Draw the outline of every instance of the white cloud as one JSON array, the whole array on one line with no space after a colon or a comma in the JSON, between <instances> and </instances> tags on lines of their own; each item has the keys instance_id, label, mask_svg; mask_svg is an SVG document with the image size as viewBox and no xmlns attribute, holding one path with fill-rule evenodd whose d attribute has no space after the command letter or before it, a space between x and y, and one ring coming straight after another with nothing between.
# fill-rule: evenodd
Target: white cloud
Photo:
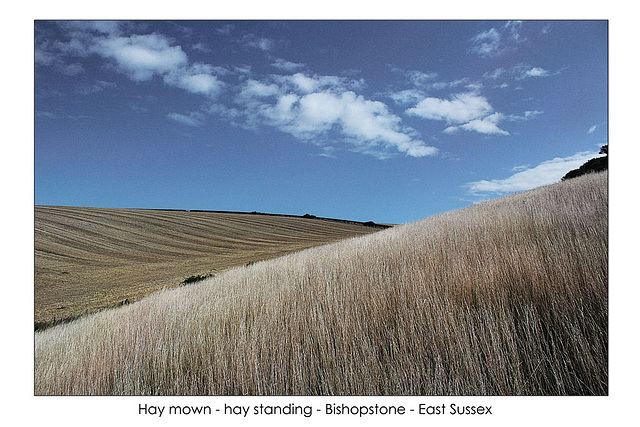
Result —
<instances>
[{"instance_id":1,"label":"white cloud","mask_svg":"<svg viewBox=\"0 0 640 427\"><path fill-rule=\"evenodd\" d=\"M593 133L596 130L597 126L598 125L593 125L595 126L590 127L588 131L589 134Z\"/></svg>"},{"instance_id":2,"label":"white cloud","mask_svg":"<svg viewBox=\"0 0 640 427\"><path fill-rule=\"evenodd\" d=\"M170 85L181 88L195 94L212 95L218 94L222 88L223 84L214 74L213 66L205 64L197 63L187 67L180 67L164 75L164 82Z\"/></svg>"},{"instance_id":3,"label":"white cloud","mask_svg":"<svg viewBox=\"0 0 640 427\"><path fill-rule=\"evenodd\" d=\"M48 66L53 64L56 60L56 56L52 53L41 47L36 47L35 49L34 60L36 65L41 65Z\"/></svg>"},{"instance_id":4,"label":"white cloud","mask_svg":"<svg viewBox=\"0 0 640 427\"><path fill-rule=\"evenodd\" d=\"M121 22L117 21L65 21L60 24L65 27L73 34L91 32L95 32L114 36L121 34Z\"/></svg>"},{"instance_id":5,"label":"white cloud","mask_svg":"<svg viewBox=\"0 0 640 427\"><path fill-rule=\"evenodd\" d=\"M240 95L245 98L262 97L267 97L276 95L280 92L280 88L275 84L268 84L252 79L251 79L246 82L242 88Z\"/></svg>"},{"instance_id":6,"label":"white cloud","mask_svg":"<svg viewBox=\"0 0 640 427\"><path fill-rule=\"evenodd\" d=\"M180 46L172 46L164 36L155 34L147 35L133 35L128 37L103 38L98 40L94 49L102 56L114 59L119 70L129 75L133 80L140 81L150 80L155 75L161 75L178 70L188 64L188 58Z\"/></svg>"},{"instance_id":7,"label":"white cloud","mask_svg":"<svg viewBox=\"0 0 640 427\"><path fill-rule=\"evenodd\" d=\"M359 84L356 82L350 82L341 77L335 76L321 76L315 75L310 77L303 73L296 73L296 74L285 76L278 76L277 78L278 82L297 92L310 93L329 88L333 90L344 90L348 87Z\"/></svg>"},{"instance_id":8,"label":"white cloud","mask_svg":"<svg viewBox=\"0 0 640 427\"><path fill-rule=\"evenodd\" d=\"M172 120L183 124L188 126L197 127L201 126L203 124L202 119L202 114L194 112L189 115L185 115L177 113L169 113L166 117Z\"/></svg>"},{"instance_id":9,"label":"white cloud","mask_svg":"<svg viewBox=\"0 0 640 427\"><path fill-rule=\"evenodd\" d=\"M111 88L116 87L115 83L103 81L97 81L96 83L90 84L80 84L76 92L82 95L90 95L101 91L107 88Z\"/></svg>"},{"instance_id":10,"label":"white cloud","mask_svg":"<svg viewBox=\"0 0 640 427\"><path fill-rule=\"evenodd\" d=\"M430 97L422 100L414 107L407 110L407 114L434 120L444 120L450 123L462 123L477 119L490 114L493 110L486 98L473 93L462 93L451 96L451 100Z\"/></svg>"},{"instance_id":11,"label":"white cloud","mask_svg":"<svg viewBox=\"0 0 640 427\"><path fill-rule=\"evenodd\" d=\"M298 70L304 67L304 64L290 62L281 58L277 58L272 64L274 67L284 71L291 72Z\"/></svg>"},{"instance_id":12,"label":"white cloud","mask_svg":"<svg viewBox=\"0 0 640 427\"><path fill-rule=\"evenodd\" d=\"M213 51L207 47L202 43L197 43L193 45L192 44L192 49L195 50L206 53L209 53Z\"/></svg>"},{"instance_id":13,"label":"white cloud","mask_svg":"<svg viewBox=\"0 0 640 427\"><path fill-rule=\"evenodd\" d=\"M546 70L539 67L531 67L533 68L523 70L521 77L521 78L540 77L546 77L549 75L549 71Z\"/></svg>"},{"instance_id":14,"label":"white cloud","mask_svg":"<svg viewBox=\"0 0 640 427\"><path fill-rule=\"evenodd\" d=\"M488 72L484 73L483 77L486 78L493 79L497 79L502 76L508 71L502 68L498 68L492 72Z\"/></svg>"},{"instance_id":15,"label":"white cloud","mask_svg":"<svg viewBox=\"0 0 640 427\"><path fill-rule=\"evenodd\" d=\"M266 38L257 36L253 34L248 34L243 37L243 40L247 46L259 49L264 51L268 51L274 48L275 44L273 40Z\"/></svg>"},{"instance_id":16,"label":"white cloud","mask_svg":"<svg viewBox=\"0 0 640 427\"><path fill-rule=\"evenodd\" d=\"M297 86L298 90L303 92L308 93L312 92L319 88L320 83L318 78L312 78L308 77L301 73L297 73L292 76L287 77L293 84Z\"/></svg>"},{"instance_id":17,"label":"white cloud","mask_svg":"<svg viewBox=\"0 0 640 427\"><path fill-rule=\"evenodd\" d=\"M264 110L268 117L269 117L279 124L283 124L294 121L296 117L296 113L294 110L294 106L299 102L299 97L294 94L288 94L280 97L274 107L269 107Z\"/></svg>"},{"instance_id":18,"label":"white cloud","mask_svg":"<svg viewBox=\"0 0 640 427\"><path fill-rule=\"evenodd\" d=\"M560 71L552 72L541 67L537 67L524 64L519 64L508 69L498 68L491 72L484 73L483 78L487 79L496 80L500 79L515 80L519 81L532 78L543 78L552 76L558 74ZM501 84L497 84L493 87L504 88L509 86L504 82Z\"/></svg>"},{"instance_id":19,"label":"white cloud","mask_svg":"<svg viewBox=\"0 0 640 427\"><path fill-rule=\"evenodd\" d=\"M509 132L503 130L498 127L497 123L505 117L500 113L493 113L481 119L474 119L469 122L459 126L451 126L444 130L445 133L453 133L459 131L457 130L473 131L484 134L488 134L509 135Z\"/></svg>"},{"instance_id":20,"label":"white cloud","mask_svg":"<svg viewBox=\"0 0 640 427\"><path fill-rule=\"evenodd\" d=\"M529 111L525 111L523 115L516 115L512 114L506 117L508 120L513 121L521 122L522 121L526 121L534 119L543 113L542 111L534 110L527 110Z\"/></svg>"},{"instance_id":21,"label":"white cloud","mask_svg":"<svg viewBox=\"0 0 640 427\"><path fill-rule=\"evenodd\" d=\"M398 92L394 92L389 95L391 99L400 104L412 104L416 103L425 98L424 92L414 89L403 90Z\"/></svg>"},{"instance_id":22,"label":"white cloud","mask_svg":"<svg viewBox=\"0 0 640 427\"><path fill-rule=\"evenodd\" d=\"M460 130L473 131L484 134L508 135L509 133L498 127L498 122L504 119L504 114L496 113L485 97L479 95L475 92L468 92L453 95L450 100L430 97L423 99L415 107L405 110L407 114L433 120L440 120L445 121L450 125L443 132L450 134L455 133Z\"/></svg>"},{"instance_id":23,"label":"white cloud","mask_svg":"<svg viewBox=\"0 0 640 427\"><path fill-rule=\"evenodd\" d=\"M437 153L437 149L426 145L421 141L413 136L414 131L403 126L399 117L390 112L387 106L379 101L368 100L352 91L345 89L350 84L342 78L335 76L316 76L310 77L300 73L290 76L277 76L273 77L278 84L249 80L236 100L241 103L247 122L252 125L260 124L272 126L297 138L321 144L329 132L337 132L331 138L334 143L340 141L349 144L353 150L373 155L380 158L389 157L391 151L398 151L414 157L433 155Z\"/></svg>"},{"instance_id":24,"label":"white cloud","mask_svg":"<svg viewBox=\"0 0 640 427\"><path fill-rule=\"evenodd\" d=\"M518 44L525 40L521 37L520 32L523 24L522 21L508 21L501 27L497 28L493 27L488 30L479 33L470 39L471 45L470 52L477 54L484 57L494 57L516 48Z\"/></svg>"},{"instance_id":25,"label":"white cloud","mask_svg":"<svg viewBox=\"0 0 640 427\"><path fill-rule=\"evenodd\" d=\"M437 77L437 73L427 73L419 71L414 70L409 72L408 70L407 75L409 79L415 86L419 87L432 84Z\"/></svg>"},{"instance_id":26,"label":"white cloud","mask_svg":"<svg viewBox=\"0 0 640 427\"><path fill-rule=\"evenodd\" d=\"M429 91L441 91L441 90L460 86L466 84L471 86L475 85L467 78L464 78L451 81L441 81L437 80L438 74L434 72L426 72L415 70L406 71L396 67L391 67L391 71L401 74L414 88L397 92L391 92L389 96L396 101L405 102L400 100L403 98L403 93L408 93L412 91L415 93L419 93L423 99Z\"/></svg>"},{"instance_id":27,"label":"white cloud","mask_svg":"<svg viewBox=\"0 0 640 427\"><path fill-rule=\"evenodd\" d=\"M200 73L201 74L187 75L183 75L179 80L176 86L180 87L192 93L205 94L212 94L219 91L220 83L216 77L208 74Z\"/></svg>"},{"instance_id":28,"label":"white cloud","mask_svg":"<svg viewBox=\"0 0 640 427\"><path fill-rule=\"evenodd\" d=\"M346 105L342 98L329 93L312 93L302 97L299 102L298 120L297 125L301 131L322 132L328 130L333 124L337 123L340 118L344 116Z\"/></svg>"},{"instance_id":29,"label":"white cloud","mask_svg":"<svg viewBox=\"0 0 640 427\"><path fill-rule=\"evenodd\" d=\"M569 171L577 168L589 160L599 155L595 152L581 152L572 156L561 158L556 158L544 162L534 167L520 171L505 179L484 180L468 183L466 187L469 193L477 195L484 194L503 194L527 190L557 182Z\"/></svg>"},{"instance_id":30,"label":"white cloud","mask_svg":"<svg viewBox=\"0 0 640 427\"><path fill-rule=\"evenodd\" d=\"M98 55L111 61L114 68L135 81L148 81L159 75L167 85L181 88L191 93L213 96L218 94L223 85L216 75L224 70L207 64L191 63L181 46L175 44L169 38L157 33L138 35L123 36L120 23L113 21L94 21L88 22L72 21L60 25L68 31L71 39L65 42L58 41L51 43L43 42L36 49L36 63L43 65L53 65L61 72L68 75L77 75L85 69L78 63L65 64L65 59L71 57L87 57L91 55Z\"/></svg>"},{"instance_id":31,"label":"white cloud","mask_svg":"<svg viewBox=\"0 0 640 427\"><path fill-rule=\"evenodd\" d=\"M84 68L81 64L77 63L73 63L62 67L61 70L62 73L68 76L74 76L80 74L84 72Z\"/></svg>"},{"instance_id":32,"label":"white cloud","mask_svg":"<svg viewBox=\"0 0 640 427\"><path fill-rule=\"evenodd\" d=\"M293 74L268 76L257 78L250 67L225 70L241 81L233 86L225 84L217 77L226 75L211 65L191 62L182 47L172 39L161 34L127 35L116 25L74 25L72 41L56 47L41 44L36 51L36 61L43 65L56 65L55 53L64 57L96 55L108 60L111 68L138 82L159 79L169 86L180 88L190 93L216 97L224 88L234 92L228 99L235 104L213 102L207 106L207 111L240 125L251 127L266 125L321 146L334 145L338 143L348 144L350 149L383 158L397 152L416 157L435 155L439 150L427 145L417 137L416 131L404 125L401 118L392 113L384 102L367 99L354 92L364 86L364 81L331 75L319 75L297 72L305 66L282 59L272 59L272 66ZM204 124L204 116L200 113L182 114L173 112L166 115L167 119L189 126L200 126ZM250 34L241 39L245 44L263 50L269 50L275 46L274 41ZM417 82L428 82L436 76L415 72L412 78ZM205 50L205 45L190 43L190 49ZM69 72L81 72L81 67L71 66Z\"/></svg>"},{"instance_id":33,"label":"white cloud","mask_svg":"<svg viewBox=\"0 0 640 427\"><path fill-rule=\"evenodd\" d=\"M341 98L345 105L344 113L341 117L343 132L355 139L356 144L366 149L375 148L379 142L386 147L392 147L413 157L419 157L435 155L438 150L434 147L426 146L422 141L414 139L400 128L400 118L390 113L383 102L366 100L361 96L357 96L352 92L345 92Z\"/></svg>"},{"instance_id":34,"label":"white cloud","mask_svg":"<svg viewBox=\"0 0 640 427\"><path fill-rule=\"evenodd\" d=\"M471 41L472 45L470 51L482 56L495 56L501 52L501 35L495 28L491 28L472 37Z\"/></svg>"}]
</instances>

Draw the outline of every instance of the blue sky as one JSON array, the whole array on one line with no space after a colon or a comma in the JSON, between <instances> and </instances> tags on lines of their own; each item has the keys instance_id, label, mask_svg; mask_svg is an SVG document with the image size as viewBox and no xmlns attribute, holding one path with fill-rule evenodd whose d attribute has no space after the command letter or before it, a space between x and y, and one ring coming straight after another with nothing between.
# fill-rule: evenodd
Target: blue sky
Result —
<instances>
[{"instance_id":1,"label":"blue sky","mask_svg":"<svg viewBox=\"0 0 640 427\"><path fill-rule=\"evenodd\" d=\"M388 223L405 223L495 197L558 181L566 172L597 156L600 146L607 144L607 21L35 21L35 203L54 205L254 211L318 216Z\"/></svg>"}]
</instances>

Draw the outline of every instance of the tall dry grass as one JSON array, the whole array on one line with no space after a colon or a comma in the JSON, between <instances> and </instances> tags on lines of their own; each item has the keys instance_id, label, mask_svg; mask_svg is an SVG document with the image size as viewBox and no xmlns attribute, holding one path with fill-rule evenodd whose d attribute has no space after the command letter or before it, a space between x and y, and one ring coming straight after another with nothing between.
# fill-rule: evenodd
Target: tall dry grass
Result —
<instances>
[{"instance_id":1,"label":"tall dry grass","mask_svg":"<svg viewBox=\"0 0 640 427\"><path fill-rule=\"evenodd\" d=\"M259 395L598 395L608 394L608 213L607 174L596 174L434 216L422 221L236 269L188 287L157 293L139 302L35 334L35 394L126 395L186 394Z\"/></svg>"}]
</instances>

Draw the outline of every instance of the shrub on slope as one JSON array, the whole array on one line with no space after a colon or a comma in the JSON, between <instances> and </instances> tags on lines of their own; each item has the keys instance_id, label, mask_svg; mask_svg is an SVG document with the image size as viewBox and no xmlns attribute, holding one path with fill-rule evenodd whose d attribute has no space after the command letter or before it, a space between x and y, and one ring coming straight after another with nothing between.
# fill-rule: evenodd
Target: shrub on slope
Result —
<instances>
[{"instance_id":1,"label":"shrub on slope","mask_svg":"<svg viewBox=\"0 0 640 427\"><path fill-rule=\"evenodd\" d=\"M108 394L335 395L525 395L608 394L607 287L607 174L592 174L558 184L448 212L414 223L240 268L187 287L158 293L136 303L35 334L35 394Z\"/></svg>"}]
</instances>

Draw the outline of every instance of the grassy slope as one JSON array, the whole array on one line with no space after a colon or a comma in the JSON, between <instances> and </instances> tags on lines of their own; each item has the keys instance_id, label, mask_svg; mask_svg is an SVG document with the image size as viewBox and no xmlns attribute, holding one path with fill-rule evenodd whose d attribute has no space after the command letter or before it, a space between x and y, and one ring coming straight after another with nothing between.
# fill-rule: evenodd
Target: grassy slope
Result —
<instances>
[{"instance_id":1,"label":"grassy slope","mask_svg":"<svg viewBox=\"0 0 640 427\"><path fill-rule=\"evenodd\" d=\"M296 253L245 268L235 269L188 287L157 293L142 301L35 334L35 394L150 394L412 395L602 395L608 393L608 216L607 174L597 174L495 200L370 235Z\"/></svg>"},{"instance_id":2,"label":"grassy slope","mask_svg":"<svg viewBox=\"0 0 640 427\"><path fill-rule=\"evenodd\" d=\"M370 233L378 229L350 223L305 219L295 217L226 213L35 206L35 321L77 315L114 305L126 299L133 301L163 288L177 286L187 277L221 272L230 268L283 255L292 252L346 238Z\"/></svg>"}]
</instances>

